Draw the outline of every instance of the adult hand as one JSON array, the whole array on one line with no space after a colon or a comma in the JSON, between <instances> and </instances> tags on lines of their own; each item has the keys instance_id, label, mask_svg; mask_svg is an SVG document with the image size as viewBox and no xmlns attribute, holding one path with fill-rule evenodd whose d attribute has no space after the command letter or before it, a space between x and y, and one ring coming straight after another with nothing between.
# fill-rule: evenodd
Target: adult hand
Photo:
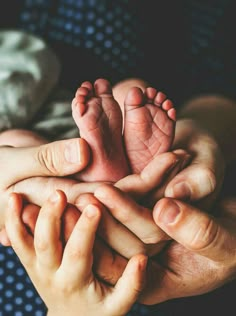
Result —
<instances>
[{"instance_id":1,"label":"adult hand","mask_svg":"<svg viewBox=\"0 0 236 316\"><path fill-rule=\"evenodd\" d=\"M194 207L180 201L169 198L163 198L156 205L153 212L155 222L161 229L165 233L175 240L170 241L159 255L152 257L149 261L146 287L141 298L141 302L145 304L156 304L171 299L202 294L212 290L220 286L236 277L236 258L235 254L236 244L236 198L229 203L222 204L220 208L221 212L219 217L216 219ZM134 204L130 204L130 201L126 194L119 192L119 199L114 198L117 194L117 189L107 185L103 185L95 190L95 196L102 200L107 206L111 205L111 211L114 216L119 216L119 219L124 220L124 224L142 240L144 231L146 238L152 238L152 230L150 230L150 223L143 218L141 228L139 219L137 219L137 208ZM177 215L176 219L173 214Z\"/></svg>"},{"instance_id":2,"label":"adult hand","mask_svg":"<svg viewBox=\"0 0 236 316\"><path fill-rule=\"evenodd\" d=\"M18 192L24 194L28 201L40 205L57 187L65 190L71 200L77 196L79 189L77 182L71 179L58 178L81 171L87 165L89 158L89 153L87 143L82 139L73 139L69 140L59 141L35 147L21 148L16 148L4 146L0 147L0 161L2 172L0 183L0 195L1 199L0 220L0 230L4 224L4 215L10 192ZM74 189L72 194L71 186L77 186L77 193ZM84 184L81 184L81 191L85 191ZM89 190L86 184L86 192Z\"/></svg>"},{"instance_id":3,"label":"adult hand","mask_svg":"<svg viewBox=\"0 0 236 316\"><path fill-rule=\"evenodd\" d=\"M213 136L206 131L195 124L193 120L178 120L176 126L176 134L174 142L174 148L183 148L191 154L192 158L191 163L174 177L166 186L164 194L166 197L170 197L182 200L198 202L198 205L204 206L205 208L210 207L218 194L221 188L224 176L225 166L225 162L221 151ZM156 201L161 197L158 191L151 197Z\"/></svg>"},{"instance_id":4,"label":"adult hand","mask_svg":"<svg viewBox=\"0 0 236 316\"><path fill-rule=\"evenodd\" d=\"M152 304L171 299L202 294L213 290L236 278L236 198L226 199L218 206L219 216L214 218L196 208L179 201L168 198L164 198L156 204L153 214L155 222L168 234L174 239L158 259L150 265L149 273L150 277L149 288L146 288L142 301L148 304Z\"/></svg>"},{"instance_id":5,"label":"adult hand","mask_svg":"<svg viewBox=\"0 0 236 316\"><path fill-rule=\"evenodd\" d=\"M236 133L235 123L236 113L235 100L218 94L204 94L194 96L183 104L178 114L179 118L176 125L176 132L174 144L174 148L183 148L189 151L193 156L192 163L186 169L181 172L170 182L165 191L165 196L185 200L197 201L204 198L204 207L211 206L221 187L224 175L225 166L236 159L235 143Z\"/></svg>"}]
</instances>

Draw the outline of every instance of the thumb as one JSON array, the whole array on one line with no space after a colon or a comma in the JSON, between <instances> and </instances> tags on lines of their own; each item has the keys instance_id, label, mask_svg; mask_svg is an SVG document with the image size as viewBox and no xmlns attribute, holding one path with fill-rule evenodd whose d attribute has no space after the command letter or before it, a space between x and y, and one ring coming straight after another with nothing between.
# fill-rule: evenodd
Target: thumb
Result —
<instances>
[{"instance_id":1,"label":"thumb","mask_svg":"<svg viewBox=\"0 0 236 316\"><path fill-rule=\"evenodd\" d=\"M236 239L230 232L230 228L229 231L208 214L202 212L196 208L189 205L183 202L169 198L162 198L154 207L153 215L155 223L172 238L187 248L201 255L217 262L224 261L231 257L234 252Z\"/></svg>"},{"instance_id":2,"label":"thumb","mask_svg":"<svg viewBox=\"0 0 236 316\"><path fill-rule=\"evenodd\" d=\"M216 185L216 180L215 173L211 169L198 164L195 164L185 168L181 171L170 181L165 190L164 196L184 200L188 200L195 201L207 196L215 191Z\"/></svg>"},{"instance_id":3,"label":"thumb","mask_svg":"<svg viewBox=\"0 0 236 316\"><path fill-rule=\"evenodd\" d=\"M46 144L40 146L23 148L3 147L0 148L0 162L4 172L1 178L1 185L5 187L9 186L17 182L33 176L63 176L72 174L80 171L87 165L89 158L89 148L85 140L78 138L73 139L58 141Z\"/></svg>"}]
</instances>

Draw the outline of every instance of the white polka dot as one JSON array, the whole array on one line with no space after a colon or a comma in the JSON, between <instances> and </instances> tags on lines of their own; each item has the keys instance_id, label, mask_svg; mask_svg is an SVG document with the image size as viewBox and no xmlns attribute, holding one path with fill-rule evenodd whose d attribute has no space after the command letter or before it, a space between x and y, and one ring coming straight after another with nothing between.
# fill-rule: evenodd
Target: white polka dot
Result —
<instances>
[{"instance_id":1,"label":"white polka dot","mask_svg":"<svg viewBox=\"0 0 236 316\"><path fill-rule=\"evenodd\" d=\"M38 305L44 304L43 303L43 302L41 298L40 297L36 297L35 299L35 303Z\"/></svg>"},{"instance_id":2,"label":"white polka dot","mask_svg":"<svg viewBox=\"0 0 236 316\"><path fill-rule=\"evenodd\" d=\"M23 268L17 268L16 273L18 276L22 276L25 272Z\"/></svg>"},{"instance_id":3,"label":"white polka dot","mask_svg":"<svg viewBox=\"0 0 236 316\"><path fill-rule=\"evenodd\" d=\"M26 304L25 306L25 310L28 312L32 311L33 310L33 306L30 304Z\"/></svg>"},{"instance_id":4,"label":"white polka dot","mask_svg":"<svg viewBox=\"0 0 236 316\"><path fill-rule=\"evenodd\" d=\"M94 27L92 26L88 26L86 29L86 33L89 34L89 35L94 33L95 31Z\"/></svg>"},{"instance_id":5,"label":"white polka dot","mask_svg":"<svg viewBox=\"0 0 236 316\"><path fill-rule=\"evenodd\" d=\"M10 303L7 304L6 303L4 307L5 311L9 312L13 310L13 308L12 304L8 304Z\"/></svg>"},{"instance_id":6,"label":"white polka dot","mask_svg":"<svg viewBox=\"0 0 236 316\"><path fill-rule=\"evenodd\" d=\"M15 264L13 261L7 261L7 265L6 263L7 268L11 269L14 268Z\"/></svg>"},{"instance_id":7,"label":"white polka dot","mask_svg":"<svg viewBox=\"0 0 236 316\"><path fill-rule=\"evenodd\" d=\"M17 283L16 285L16 289L20 291L24 288L24 285L21 283Z\"/></svg>"},{"instance_id":8,"label":"white polka dot","mask_svg":"<svg viewBox=\"0 0 236 316\"><path fill-rule=\"evenodd\" d=\"M64 27L66 27L64 28L68 31L72 30L73 26L73 24L69 22L67 22Z\"/></svg>"},{"instance_id":9,"label":"white polka dot","mask_svg":"<svg viewBox=\"0 0 236 316\"><path fill-rule=\"evenodd\" d=\"M31 298L33 295L34 297L34 294L32 290L27 290L26 293L26 297Z\"/></svg>"},{"instance_id":10,"label":"white polka dot","mask_svg":"<svg viewBox=\"0 0 236 316\"><path fill-rule=\"evenodd\" d=\"M14 294L12 290L6 290L5 295L7 298L11 298Z\"/></svg>"},{"instance_id":11,"label":"white polka dot","mask_svg":"<svg viewBox=\"0 0 236 316\"><path fill-rule=\"evenodd\" d=\"M14 277L12 275L8 275L6 278L6 282L9 284L13 283L14 281Z\"/></svg>"},{"instance_id":12,"label":"white polka dot","mask_svg":"<svg viewBox=\"0 0 236 316\"><path fill-rule=\"evenodd\" d=\"M15 300L16 305L20 305L23 304L23 298L21 297L16 297Z\"/></svg>"},{"instance_id":13,"label":"white polka dot","mask_svg":"<svg viewBox=\"0 0 236 316\"><path fill-rule=\"evenodd\" d=\"M104 44L105 47L107 48L111 48L112 46L112 42L110 40L106 40Z\"/></svg>"},{"instance_id":14,"label":"white polka dot","mask_svg":"<svg viewBox=\"0 0 236 316\"><path fill-rule=\"evenodd\" d=\"M0 261L5 261L5 255L2 253L0 253Z\"/></svg>"},{"instance_id":15,"label":"white polka dot","mask_svg":"<svg viewBox=\"0 0 236 316\"><path fill-rule=\"evenodd\" d=\"M14 254L14 252L12 248L10 247L7 248L7 253L10 255Z\"/></svg>"}]
</instances>

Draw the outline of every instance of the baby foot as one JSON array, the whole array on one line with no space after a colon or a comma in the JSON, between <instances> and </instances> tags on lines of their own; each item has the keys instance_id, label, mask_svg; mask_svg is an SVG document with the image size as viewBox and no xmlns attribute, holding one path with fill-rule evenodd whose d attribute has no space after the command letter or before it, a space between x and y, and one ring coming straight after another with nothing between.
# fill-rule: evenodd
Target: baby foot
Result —
<instances>
[{"instance_id":1,"label":"baby foot","mask_svg":"<svg viewBox=\"0 0 236 316\"><path fill-rule=\"evenodd\" d=\"M99 79L95 81L94 86L88 81L84 82L78 89L72 103L72 114L80 132L80 136L86 140L90 146L91 150L91 160L87 168L78 175L79 179L87 182L94 181L109 181L114 182L126 176L129 172L128 164L124 150L122 134L122 114L119 106L113 97L112 93L112 89L109 82L104 79Z\"/></svg>"},{"instance_id":2,"label":"baby foot","mask_svg":"<svg viewBox=\"0 0 236 316\"><path fill-rule=\"evenodd\" d=\"M153 158L159 154L169 150L173 142L175 130L176 112L171 101L167 99L165 94L159 92L155 89L150 87L146 88L145 92L134 86L128 93L125 100L124 129L124 138L127 156L133 173L140 173L144 168Z\"/></svg>"}]
</instances>

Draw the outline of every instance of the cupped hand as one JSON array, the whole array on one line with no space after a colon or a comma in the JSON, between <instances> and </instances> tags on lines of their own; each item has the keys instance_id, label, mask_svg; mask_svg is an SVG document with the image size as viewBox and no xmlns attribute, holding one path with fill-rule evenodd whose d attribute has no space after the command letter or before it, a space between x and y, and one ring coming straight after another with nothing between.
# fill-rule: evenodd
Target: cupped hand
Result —
<instances>
[{"instance_id":1,"label":"cupped hand","mask_svg":"<svg viewBox=\"0 0 236 316\"><path fill-rule=\"evenodd\" d=\"M216 218L193 206L187 204L181 201L169 198L164 198L156 203L153 213L155 223L160 231L173 239L165 244L165 248L158 255L150 257L147 272L147 280L145 288L140 299L141 303L149 305L155 304L176 298L199 295L213 290L236 278L236 199L226 200L214 211L220 215ZM129 204L129 198L123 193L118 191L119 199L113 199L111 211L115 216L119 209L122 213L121 217L126 217L123 223L141 239L143 238L143 232L150 233L151 237L150 222L146 221L144 217L140 228L140 218L137 220L137 206L133 204ZM117 189L107 185L103 185L95 190L95 194L102 191L104 202L106 193L108 198L106 204L110 204L108 197L112 194L117 194ZM125 204L129 207L124 208Z\"/></svg>"},{"instance_id":2,"label":"cupped hand","mask_svg":"<svg viewBox=\"0 0 236 316\"><path fill-rule=\"evenodd\" d=\"M22 214L24 207L20 194L12 194L6 218L6 228L13 248L19 257L36 288L48 308L48 315L106 315L125 315L137 299L144 285L147 258L142 255L135 256L130 260L125 268L123 273L114 286L109 285L96 277L93 271L93 249L95 246L95 241L96 231L101 217L101 213L99 208L93 205L88 205L77 222L67 242L64 245L60 238L62 227L61 223L63 213L66 208L67 203L65 194L61 191L57 191L45 202L40 210L35 227L34 237L27 230L22 220Z\"/></svg>"},{"instance_id":3,"label":"cupped hand","mask_svg":"<svg viewBox=\"0 0 236 316\"><path fill-rule=\"evenodd\" d=\"M149 279L141 301L146 304L154 304L171 299L197 295L209 292L236 278L236 199L234 198L223 201L219 207L219 216L215 218L183 202L168 198L164 198L158 202L154 209L153 216L157 225L174 239L160 256L150 263L149 268Z\"/></svg>"}]
</instances>

